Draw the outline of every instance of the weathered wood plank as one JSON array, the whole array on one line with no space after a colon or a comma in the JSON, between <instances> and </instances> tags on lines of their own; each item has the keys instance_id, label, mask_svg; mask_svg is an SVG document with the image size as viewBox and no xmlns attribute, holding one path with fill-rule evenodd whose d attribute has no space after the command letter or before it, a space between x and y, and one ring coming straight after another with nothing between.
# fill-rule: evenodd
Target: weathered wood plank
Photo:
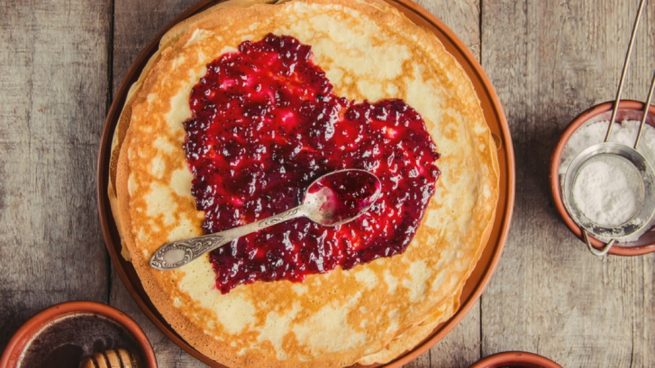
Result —
<instances>
[{"instance_id":1,"label":"weathered wood plank","mask_svg":"<svg viewBox=\"0 0 655 368\"><path fill-rule=\"evenodd\" d=\"M179 0L153 1L143 1L137 2L126 0L116 0L114 6L113 85L115 90L136 56L155 36L166 25L187 7L191 6L194 2ZM200 367L204 365L186 353L161 333L139 309L116 274L113 273L110 299L110 303L134 317L147 334L155 350L159 364L163 367Z\"/></svg>"},{"instance_id":2,"label":"weathered wood plank","mask_svg":"<svg viewBox=\"0 0 655 368\"><path fill-rule=\"evenodd\" d=\"M475 56L479 58L480 52L480 0L463 0L455 2L446 0L418 0L417 3L422 6L449 27L464 44L472 51Z\"/></svg>"},{"instance_id":3,"label":"weathered wood plank","mask_svg":"<svg viewBox=\"0 0 655 368\"><path fill-rule=\"evenodd\" d=\"M107 1L32 2L4 1L0 6L0 136L0 254L3 261L0 278L0 351L19 325L38 310L55 303L73 299L89 299L103 301L107 299L107 258L102 244L96 213L95 188L95 161L98 135L105 112L107 96L107 39L109 19Z\"/></svg>"},{"instance_id":4,"label":"weathered wood plank","mask_svg":"<svg viewBox=\"0 0 655 368\"><path fill-rule=\"evenodd\" d=\"M652 294L653 257L597 259L568 231L554 210L547 185L549 157L559 134L574 116L595 103L613 98L638 1L603 0L594 2L518 1L484 1L482 8L482 61L501 97L511 126L516 152L517 184L515 214L509 240L499 268L482 300L482 350L484 355L507 350L527 350L549 356L565 366L651 367L655 365L653 353L654 332ZM625 97L643 99L655 60L653 43L655 7L650 7L643 21Z\"/></svg>"}]
</instances>

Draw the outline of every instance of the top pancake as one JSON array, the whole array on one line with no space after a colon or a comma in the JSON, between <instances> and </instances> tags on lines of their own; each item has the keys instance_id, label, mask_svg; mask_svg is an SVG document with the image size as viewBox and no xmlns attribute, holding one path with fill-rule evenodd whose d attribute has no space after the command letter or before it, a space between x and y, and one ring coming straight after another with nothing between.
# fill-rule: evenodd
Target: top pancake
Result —
<instances>
[{"instance_id":1,"label":"top pancake","mask_svg":"<svg viewBox=\"0 0 655 368\"><path fill-rule=\"evenodd\" d=\"M151 300L171 326L195 348L216 361L229 366L285 367L328 367L385 362L416 345L457 310L463 285L474 267L488 238L498 197L498 170L494 145L473 86L462 69L434 35L428 33L382 1L311 0L286 2L275 5L246 2L222 4L195 16L173 28L162 40L159 51L154 55L129 93L113 142L109 194L123 244ZM202 212L197 211L190 191L192 178L182 146L185 135L182 123L190 117L189 95L210 62L247 40L257 41L269 33L289 35L312 47L313 61L325 71L337 94L354 100L400 98L420 113L442 157L437 161L442 174L414 239L403 254L359 265L345 272L339 268L326 273L308 276L302 284L287 281L261 282L239 286L224 296L215 289L214 272L206 256L178 270L163 272L148 267L148 259L162 243L201 234Z\"/></svg>"}]
</instances>

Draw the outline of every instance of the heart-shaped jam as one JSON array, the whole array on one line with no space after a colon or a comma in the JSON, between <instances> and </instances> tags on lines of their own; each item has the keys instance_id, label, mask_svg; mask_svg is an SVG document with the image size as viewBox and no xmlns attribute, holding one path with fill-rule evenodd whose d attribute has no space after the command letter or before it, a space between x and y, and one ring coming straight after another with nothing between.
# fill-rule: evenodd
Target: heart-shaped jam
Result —
<instances>
[{"instance_id":1,"label":"heart-shaped jam","mask_svg":"<svg viewBox=\"0 0 655 368\"><path fill-rule=\"evenodd\" d=\"M241 238L211 253L210 258L216 273L216 287L225 294L238 285L261 280L269 281L285 279L300 282L307 274L322 273L340 266L344 269L382 257L389 257L404 251L415 233L428 202L434 191L439 172L434 162L439 156L420 115L401 100L392 99L375 102L355 102L336 96L323 70L312 62L311 48L292 37L269 34L258 42L245 41L239 45L237 52L226 53L207 65L207 72L193 88L190 99L192 118L185 122L186 138L184 148L193 175L192 192L197 202L197 208L205 213L203 229L208 234L255 221L299 205L307 186L319 176L338 169L357 168L375 173L382 183L381 194L369 211L354 221L334 227L321 226L305 218L292 220Z\"/></svg>"}]
</instances>

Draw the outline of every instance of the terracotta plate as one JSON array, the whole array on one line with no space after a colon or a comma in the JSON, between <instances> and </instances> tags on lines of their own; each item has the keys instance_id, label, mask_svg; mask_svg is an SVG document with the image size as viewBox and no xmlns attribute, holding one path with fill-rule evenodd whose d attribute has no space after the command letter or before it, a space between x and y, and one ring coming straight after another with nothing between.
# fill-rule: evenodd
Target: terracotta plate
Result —
<instances>
[{"instance_id":1,"label":"terracotta plate","mask_svg":"<svg viewBox=\"0 0 655 368\"><path fill-rule=\"evenodd\" d=\"M442 42L450 53L457 59L471 79L482 105L486 118L498 147L498 157L500 168L500 193L495 222L487 245L475 269L465 285L461 299L461 306L452 318L436 327L433 334L410 351L404 353L385 366L390 367L399 367L414 359L442 339L467 313L481 294L492 274L500 257L508 232L514 200L514 189L515 179L513 150L508 125L500 102L488 78L473 55L459 39L440 21L423 8L408 0L386 0L395 6L416 23L434 33ZM157 50L159 39L170 27L184 19L218 2L214 0L203 0L186 10L167 27L138 55L115 94L114 99L106 118L99 149L97 181L98 208L105 244L118 274L141 309L164 334L190 354L207 364L213 366L221 366L196 350L183 340L167 323L151 303L142 286L133 267L120 256L120 241L110 209L107 193L107 175L112 135L129 87L138 77L149 57Z\"/></svg>"}]
</instances>

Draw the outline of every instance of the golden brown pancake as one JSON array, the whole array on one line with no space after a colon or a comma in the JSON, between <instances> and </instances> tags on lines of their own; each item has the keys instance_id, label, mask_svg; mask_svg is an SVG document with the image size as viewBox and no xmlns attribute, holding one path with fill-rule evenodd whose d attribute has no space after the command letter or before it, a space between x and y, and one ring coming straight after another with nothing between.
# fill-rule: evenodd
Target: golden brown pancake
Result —
<instances>
[{"instance_id":1,"label":"golden brown pancake","mask_svg":"<svg viewBox=\"0 0 655 368\"><path fill-rule=\"evenodd\" d=\"M230 2L209 9L177 25L163 37L158 50L131 89L117 127L112 148L109 194L123 244L124 256L132 262L149 297L166 320L192 346L215 361L231 367L333 367L386 362L412 348L457 311L463 286L476 264L489 236L498 197L498 165L493 141L471 81L435 35L426 32L383 1L310 0L285 2L273 5L250 2ZM313 62L325 71L337 94L356 101L400 98L420 113L442 157L437 162L442 174L414 238L402 254L379 259L344 270L338 267L331 271L307 276L303 282L256 282L240 286L223 295L215 288L215 274L207 255L175 271L160 271L150 268L147 261L156 249L166 242L202 234L203 211L198 211L191 190L192 177L183 148L185 137L184 122L191 117L189 98L191 89L206 72L206 65L246 40L259 40L269 33L291 36L312 47Z\"/></svg>"}]
</instances>

